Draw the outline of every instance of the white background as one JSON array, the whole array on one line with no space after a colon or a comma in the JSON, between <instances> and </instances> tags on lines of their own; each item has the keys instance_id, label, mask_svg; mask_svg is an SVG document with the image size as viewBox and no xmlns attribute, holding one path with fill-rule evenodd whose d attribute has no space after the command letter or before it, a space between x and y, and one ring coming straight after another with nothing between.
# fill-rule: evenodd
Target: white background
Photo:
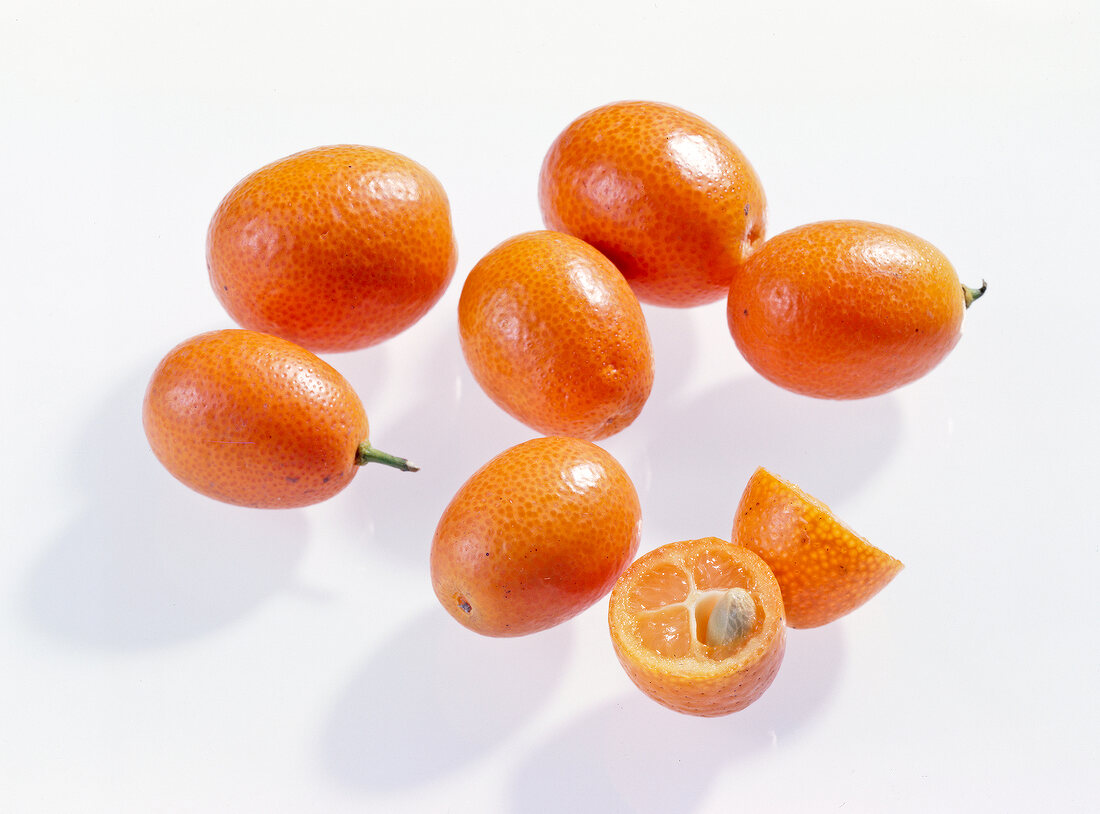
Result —
<instances>
[{"instance_id":1,"label":"white background","mask_svg":"<svg viewBox=\"0 0 1100 814\"><path fill-rule=\"evenodd\" d=\"M5 812L1092 811L1100 807L1097 476L1098 227L1100 180L1100 10L1090 0L877 2L297 2L8 2L0 14L0 241L4 267L0 591L0 810ZM908 567L866 607L825 629L792 632L780 677L756 705L727 719L698 720L663 710L632 687L610 651L603 601L563 627L519 640L485 640L458 627L435 602L426 558L436 520L455 490L483 461L533 434L498 410L473 383L458 350L455 307L465 273L496 242L541 225L535 192L541 158L556 134L583 110L624 97L674 102L723 128L755 164L768 195L770 234L813 220L851 216L899 225L939 245L969 283L990 282L952 356L923 380L885 397L847 404L785 394L750 371L729 339L722 303L689 311L646 308L656 352L656 387L639 421L604 444L633 475L644 507L643 551L672 540L729 533L735 502L754 467L764 464L832 505L840 517ZM369 467L336 499L306 510L264 513L215 504L179 486L150 455L140 427L140 402L149 373L168 348L192 334L230 324L207 286L204 229L218 201L246 172L299 149L341 141L389 147L426 164L449 191L460 250L459 270L439 306L405 334L376 349L327 357L355 384L371 416L375 444L420 462L416 476Z\"/></svg>"}]
</instances>

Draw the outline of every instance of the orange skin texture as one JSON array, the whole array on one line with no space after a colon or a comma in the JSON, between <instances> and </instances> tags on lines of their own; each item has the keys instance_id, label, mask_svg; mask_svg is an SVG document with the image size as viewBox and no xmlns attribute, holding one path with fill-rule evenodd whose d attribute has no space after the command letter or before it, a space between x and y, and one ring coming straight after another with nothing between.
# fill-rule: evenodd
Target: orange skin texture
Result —
<instances>
[{"instance_id":1,"label":"orange skin texture","mask_svg":"<svg viewBox=\"0 0 1100 814\"><path fill-rule=\"evenodd\" d=\"M448 200L439 181L421 165L397 153L367 146L339 145L303 151L263 167L236 184L217 208L207 232L207 260L211 285L228 314L242 327L281 336L316 352L353 350L376 344L403 331L421 318L442 295L454 272L457 256Z\"/></svg>"},{"instance_id":2,"label":"orange skin texture","mask_svg":"<svg viewBox=\"0 0 1100 814\"><path fill-rule=\"evenodd\" d=\"M706 717L726 715L741 710L757 700L773 682L784 657L786 641L784 606L778 584L765 562L750 550L712 537L666 544L642 556L627 569L614 586L609 605L609 627L615 652L631 680L647 695L659 703L678 712ZM700 640L688 621L696 616L690 609L698 592L739 586L749 591L757 608L757 617L748 638L728 652L716 652ZM654 649L652 639L647 640L646 629L657 625L654 614L679 632L675 635L660 634L662 652ZM683 646L683 639L691 638L690 651Z\"/></svg>"},{"instance_id":3,"label":"orange skin texture","mask_svg":"<svg viewBox=\"0 0 1100 814\"><path fill-rule=\"evenodd\" d=\"M728 326L739 350L753 368L775 384L800 394L823 398L850 399L880 395L919 378L936 366L959 341L966 299L963 288L952 266L940 251L923 239L894 227L859 221L828 221L801 226L770 238L732 280L727 301Z\"/></svg>"},{"instance_id":4,"label":"orange skin texture","mask_svg":"<svg viewBox=\"0 0 1100 814\"><path fill-rule=\"evenodd\" d=\"M476 472L458 491L440 519L431 547L430 564L432 583L440 603L460 624L482 635L504 637L525 635L553 627L583 611L605 595L636 553L640 537L641 504L628 474L609 453L589 441L560 437L543 437L524 442L501 453Z\"/></svg>"},{"instance_id":5,"label":"orange skin texture","mask_svg":"<svg viewBox=\"0 0 1100 814\"><path fill-rule=\"evenodd\" d=\"M291 508L323 501L343 489L355 476L357 446L368 438L368 420L358 396L339 372L310 352L281 338L240 329L203 333L178 345L165 356L153 373L143 404L144 429L153 452L172 475L197 492L227 503L260 508Z\"/></svg>"},{"instance_id":6,"label":"orange skin texture","mask_svg":"<svg viewBox=\"0 0 1100 814\"><path fill-rule=\"evenodd\" d=\"M769 564L781 588L789 627L812 628L832 622L861 606L888 584L904 567L902 563L854 533L836 518L828 507L798 488L761 468L751 478L739 503L732 533L732 541L754 551Z\"/></svg>"},{"instance_id":7,"label":"orange skin texture","mask_svg":"<svg viewBox=\"0 0 1100 814\"><path fill-rule=\"evenodd\" d=\"M584 242L559 232L541 231L515 236L493 249L469 272L459 300L459 327L461 346L470 371L490 398L513 417L541 433L598 440L619 432L638 417L653 387L653 358L650 337L640 304L621 274L604 256Z\"/></svg>"},{"instance_id":8,"label":"orange skin texture","mask_svg":"<svg viewBox=\"0 0 1100 814\"><path fill-rule=\"evenodd\" d=\"M585 113L560 133L545 157L540 176L539 199L546 226L572 234L595 246L615 263L644 303L683 308L715 301L727 296L730 278L764 239L767 206L760 181L746 158L726 135L698 116L670 105L636 101L613 103Z\"/></svg>"}]
</instances>

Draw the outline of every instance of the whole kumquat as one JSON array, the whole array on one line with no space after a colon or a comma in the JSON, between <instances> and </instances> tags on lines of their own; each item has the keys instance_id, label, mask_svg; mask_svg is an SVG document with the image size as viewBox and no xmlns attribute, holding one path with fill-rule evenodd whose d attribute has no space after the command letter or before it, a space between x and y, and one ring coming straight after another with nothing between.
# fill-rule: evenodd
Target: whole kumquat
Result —
<instances>
[{"instance_id":1,"label":"whole kumquat","mask_svg":"<svg viewBox=\"0 0 1100 814\"><path fill-rule=\"evenodd\" d=\"M904 567L901 562L877 548L845 526L824 503L760 467L751 478L740 500L733 526L732 541L756 552L771 568L781 589L789 626L797 628L817 627L833 621L861 606L890 582Z\"/></svg>"},{"instance_id":2,"label":"whole kumquat","mask_svg":"<svg viewBox=\"0 0 1100 814\"><path fill-rule=\"evenodd\" d=\"M143 406L143 425L152 451L173 476L194 490L221 501L249 507L284 508L303 506L325 500L345 488L361 465L373 461L409 471L417 469L406 460L376 450L368 443L368 420L359 397L340 373L309 351L280 338L239 328L201 334L174 347L158 365L148 385Z\"/></svg>"},{"instance_id":3,"label":"whole kumquat","mask_svg":"<svg viewBox=\"0 0 1100 814\"><path fill-rule=\"evenodd\" d=\"M558 232L539 231L516 236L495 247L468 273L459 302L459 330L462 349L470 370L485 392L509 414L540 432L596 440L608 437L635 421L650 394L654 377L651 341L641 306L620 273L603 255L581 240Z\"/></svg>"},{"instance_id":4,"label":"whole kumquat","mask_svg":"<svg viewBox=\"0 0 1100 814\"><path fill-rule=\"evenodd\" d=\"M448 200L440 182L424 167L399 153L361 145L337 145L306 150L274 162L248 175L227 194L212 217L207 236L207 262L213 290L231 317L242 327L278 335L315 351L344 351L371 346L399 333L420 319L442 295L452 277L457 258Z\"/></svg>"},{"instance_id":5,"label":"whole kumquat","mask_svg":"<svg viewBox=\"0 0 1100 814\"><path fill-rule=\"evenodd\" d=\"M786 633L784 607L779 586L765 562L750 550L714 537L666 544L640 557L619 577L610 599L608 621L614 650L631 680L652 699L678 712L709 717L729 714L741 710L759 698L774 680L785 653Z\"/></svg>"},{"instance_id":6,"label":"whole kumquat","mask_svg":"<svg viewBox=\"0 0 1100 814\"><path fill-rule=\"evenodd\" d=\"M766 204L760 181L744 155L726 135L702 118L679 108L654 102L632 101L605 105L581 115L556 138L543 161L538 194L546 226L569 233L595 246L615 263L644 303L684 307L717 301L727 295L732 276L765 238Z\"/></svg>"},{"instance_id":7,"label":"whole kumquat","mask_svg":"<svg viewBox=\"0 0 1100 814\"><path fill-rule=\"evenodd\" d=\"M739 350L753 368L774 383L798 393L822 398L849 399L879 395L919 378L936 366L958 343L965 309L986 290L963 287L947 258L927 241L897 228L863 221L829 221L800 226L770 238L732 279L727 302L728 326Z\"/></svg>"},{"instance_id":8,"label":"whole kumquat","mask_svg":"<svg viewBox=\"0 0 1100 814\"><path fill-rule=\"evenodd\" d=\"M605 595L636 552L640 535L640 501L626 470L607 452L591 442L573 438L546 437L533 439L510 448L484 465L460 488L440 518L431 547L430 566L434 591L445 610L465 627L488 636L520 636L553 627L583 611Z\"/></svg>"}]
</instances>

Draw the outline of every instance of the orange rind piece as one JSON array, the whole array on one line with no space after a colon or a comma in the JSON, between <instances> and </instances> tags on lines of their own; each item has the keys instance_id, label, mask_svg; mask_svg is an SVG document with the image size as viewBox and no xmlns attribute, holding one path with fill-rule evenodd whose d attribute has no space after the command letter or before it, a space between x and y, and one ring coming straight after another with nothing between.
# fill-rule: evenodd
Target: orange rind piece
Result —
<instances>
[{"instance_id":1,"label":"orange rind piece","mask_svg":"<svg viewBox=\"0 0 1100 814\"><path fill-rule=\"evenodd\" d=\"M713 718L741 710L759 698L774 680L785 651L786 622L780 587L764 561L750 550L713 537L669 543L641 556L618 579L609 603L609 626L614 650L632 682L655 701L678 712Z\"/></svg>"},{"instance_id":2,"label":"orange rind piece","mask_svg":"<svg viewBox=\"0 0 1100 814\"><path fill-rule=\"evenodd\" d=\"M770 567L781 588L789 627L812 628L832 622L861 606L890 582L904 566L900 561L877 548L843 524L825 504L762 468L758 468L749 481L738 506L731 537L733 542L757 553Z\"/></svg>"}]
</instances>

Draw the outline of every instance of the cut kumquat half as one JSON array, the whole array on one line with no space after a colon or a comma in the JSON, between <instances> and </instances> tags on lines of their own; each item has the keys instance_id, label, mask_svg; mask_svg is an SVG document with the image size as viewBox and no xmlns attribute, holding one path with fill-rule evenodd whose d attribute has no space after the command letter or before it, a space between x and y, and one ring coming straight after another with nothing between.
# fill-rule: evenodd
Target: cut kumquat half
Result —
<instances>
[{"instance_id":1,"label":"cut kumquat half","mask_svg":"<svg viewBox=\"0 0 1100 814\"><path fill-rule=\"evenodd\" d=\"M904 566L900 561L880 550L844 525L825 504L760 467L749 480L738 507L731 537L734 542L756 552L769 565L781 588L788 625L795 628L812 628L834 621L861 606L890 582Z\"/></svg>"},{"instance_id":2,"label":"cut kumquat half","mask_svg":"<svg viewBox=\"0 0 1100 814\"><path fill-rule=\"evenodd\" d=\"M631 680L651 698L677 712L710 717L733 713L756 701L774 680L785 652L785 615L779 586L763 559L747 549L713 537L666 544L640 557L622 574L613 590L609 606L609 627L615 652Z\"/></svg>"}]
</instances>

